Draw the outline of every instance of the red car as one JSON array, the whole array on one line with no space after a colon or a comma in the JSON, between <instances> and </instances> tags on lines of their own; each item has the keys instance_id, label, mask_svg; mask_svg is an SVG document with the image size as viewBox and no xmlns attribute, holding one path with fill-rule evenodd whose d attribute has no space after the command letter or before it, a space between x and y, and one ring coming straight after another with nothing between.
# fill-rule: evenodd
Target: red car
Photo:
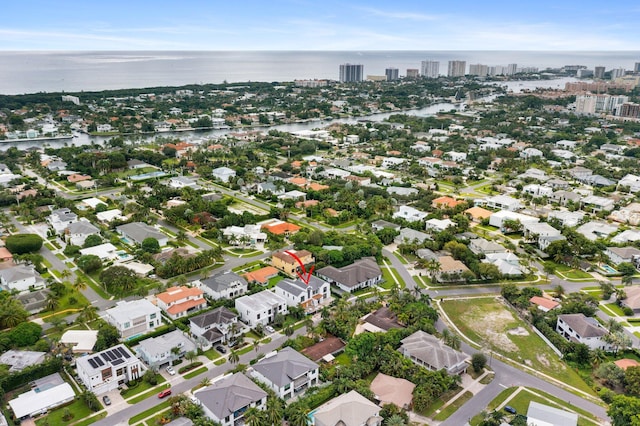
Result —
<instances>
[{"instance_id":1,"label":"red car","mask_svg":"<svg viewBox=\"0 0 640 426\"><path fill-rule=\"evenodd\" d=\"M171 395L172 392L170 388L162 391L158 394L158 398L163 398L167 396Z\"/></svg>"}]
</instances>

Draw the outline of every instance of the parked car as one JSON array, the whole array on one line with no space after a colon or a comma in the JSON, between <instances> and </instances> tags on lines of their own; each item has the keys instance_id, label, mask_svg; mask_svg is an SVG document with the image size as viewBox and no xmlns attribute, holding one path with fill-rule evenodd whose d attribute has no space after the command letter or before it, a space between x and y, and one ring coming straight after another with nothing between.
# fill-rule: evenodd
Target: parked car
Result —
<instances>
[{"instance_id":1,"label":"parked car","mask_svg":"<svg viewBox=\"0 0 640 426\"><path fill-rule=\"evenodd\" d=\"M106 395L102 397L103 403L107 406L111 405L111 401L110 398Z\"/></svg>"},{"instance_id":2,"label":"parked car","mask_svg":"<svg viewBox=\"0 0 640 426\"><path fill-rule=\"evenodd\" d=\"M275 331L275 330L272 326L268 325L266 327L265 325L265 330L269 333L274 333Z\"/></svg>"},{"instance_id":3,"label":"parked car","mask_svg":"<svg viewBox=\"0 0 640 426\"><path fill-rule=\"evenodd\" d=\"M517 414L517 410L514 408L508 405L504 407L504 409L505 411L511 414Z\"/></svg>"},{"instance_id":4,"label":"parked car","mask_svg":"<svg viewBox=\"0 0 640 426\"><path fill-rule=\"evenodd\" d=\"M162 391L158 394L158 398L163 398L168 396L171 395L172 392L170 388Z\"/></svg>"},{"instance_id":5,"label":"parked car","mask_svg":"<svg viewBox=\"0 0 640 426\"><path fill-rule=\"evenodd\" d=\"M167 366L166 369L167 373L172 376L175 375L175 370L171 367L173 366Z\"/></svg>"},{"instance_id":6,"label":"parked car","mask_svg":"<svg viewBox=\"0 0 640 426\"><path fill-rule=\"evenodd\" d=\"M223 354L227 353L226 352L226 350L223 345L218 345L214 348L218 351Z\"/></svg>"}]
</instances>

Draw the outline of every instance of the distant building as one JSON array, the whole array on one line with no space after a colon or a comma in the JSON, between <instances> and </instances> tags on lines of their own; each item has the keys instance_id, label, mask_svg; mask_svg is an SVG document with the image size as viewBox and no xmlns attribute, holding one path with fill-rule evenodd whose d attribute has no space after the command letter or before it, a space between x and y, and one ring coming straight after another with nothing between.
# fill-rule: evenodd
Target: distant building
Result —
<instances>
[{"instance_id":1,"label":"distant building","mask_svg":"<svg viewBox=\"0 0 640 426\"><path fill-rule=\"evenodd\" d=\"M415 79L416 78L419 76L419 70L417 69L407 69L406 72L406 77L409 78Z\"/></svg>"},{"instance_id":2,"label":"distant building","mask_svg":"<svg viewBox=\"0 0 640 426\"><path fill-rule=\"evenodd\" d=\"M399 79L399 72L398 68L386 68L385 71L386 80L389 81L395 81Z\"/></svg>"},{"instance_id":3,"label":"distant building","mask_svg":"<svg viewBox=\"0 0 640 426\"><path fill-rule=\"evenodd\" d=\"M486 76L488 73L488 66L483 64L470 64L469 69L469 73L470 75L479 76Z\"/></svg>"},{"instance_id":4,"label":"distant building","mask_svg":"<svg viewBox=\"0 0 640 426\"><path fill-rule=\"evenodd\" d=\"M421 62L421 73L423 77L430 78L438 78L439 74L439 67L440 63L437 61L426 60Z\"/></svg>"},{"instance_id":5,"label":"distant building","mask_svg":"<svg viewBox=\"0 0 640 426\"><path fill-rule=\"evenodd\" d=\"M364 66L360 64L348 64L341 64L339 70L339 81L344 83L355 82L363 82L364 74L363 70Z\"/></svg>"},{"instance_id":6,"label":"distant building","mask_svg":"<svg viewBox=\"0 0 640 426\"><path fill-rule=\"evenodd\" d=\"M454 60L448 62L448 71L447 76L450 77L461 77L465 75L466 69L466 61Z\"/></svg>"},{"instance_id":7,"label":"distant building","mask_svg":"<svg viewBox=\"0 0 640 426\"><path fill-rule=\"evenodd\" d=\"M603 66L596 66L594 70L594 78L597 79L604 79L605 73L605 67Z\"/></svg>"}]
</instances>

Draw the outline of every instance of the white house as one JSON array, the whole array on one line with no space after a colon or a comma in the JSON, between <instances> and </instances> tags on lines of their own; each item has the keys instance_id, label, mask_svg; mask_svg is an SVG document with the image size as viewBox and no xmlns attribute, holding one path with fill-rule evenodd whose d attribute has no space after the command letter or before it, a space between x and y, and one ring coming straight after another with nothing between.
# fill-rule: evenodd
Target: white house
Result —
<instances>
[{"instance_id":1,"label":"white house","mask_svg":"<svg viewBox=\"0 0 640 426\"><path fill-rule=\"evenodd\" d=\"M519 200L515 198L509 196L503 195L495 195L497 196L492 196L481 199L475 200L475 205L483 205L487 207L492 208L504 210L515 211L524 207Z\"/></svg>"},{"instance_id":2,"label":"white house","mask_svg":"<svg viewBox=\"0 0 640 426\"><path fill-rule=\"evenodd\" d=\"M273 321L275 317L278 313L286 315L288 311L287 306L287 301L281 296L269 290L265 290L255 294L242 296L235 300L235 307L239 314L241 319L252 327L258 324L266 325Z\"/></svg>"},{"instance_id":3,"label":"white house","mask_svg":"<svg viewBox=\"0 0 640 426\"><path fill-rule=\"evenodd\" d=\"M604 252L605 255L607 255L613 264L618 265L621 263L630 263L635 264L637 259L640 258L640 250L634 247L608 247Z\"/></svg>"},{"instance_id":4,"label":"white house","mask_svg":"<svg viewBox=\"0 0 640 426\"><path fill-rule=\"evenodd\" d=\"M80 250L80 255L95 255L99 257L103 261L114 260L118 259L119 256L117 252L118 250L113 244L109 243L105 243L100 245L86 248Z\"/></svg>"},{"instance_id":5,"label":"white house","mask_svg":"<svg viewBox=\"0 0 640 426\"><path fill-rule=\"evenodd\" d=\"M537 223L540 219L535 217L511 211L506 210L502 210L497 212L490 216L489 223L491 225L503 230L503 225L504 221L509 220L518 221L522 224L529 223Z\"/></svg>"},{"instance_id":6,"label":"white house","mask_svg":"<svg viewBox=\"0 0 640 426\"><path fill-rule=\"evenodd\" d=\"M640 177L632 174L628 174L618 181L618 188L623 187L628 187L630 192L636 193L640 191Z\"/></svg>"},{"instance_id":7,"label":"white house","mask_svg":"<svg viewBox=\"0 0 640 426\"><path fill-rule=\"evenodd\" d=\"M19 292L27 291L31 288L41 288L45 287L45 282L35 270L33 266L28 266L23 264L19 264L6 269L0 270L0 283L2 287L8 290L15 290Z\"/></svg>"},{"instance_id":8,"label":"white house","mask_svg":"<svg viewBox=\"0 0 640 426\"><path fill-rule=\"evenodd\" d=\"M426 230L432 230L430 231L440 232L445 230L450 227L455 227L457 224L449 219L437 219L433 218L426 221L425 224Z\"/></svg>"},{"instance_id":9,"label":"white house","mask_svg":"<svg viewBox=\"0 0 640 426\"><path fill-rule=\"evenodd\" d=\"M78 220L78 216L74 213L68 208L61 208L59 209L53 210L47 220L53 228L57 234L62 234L68 226Z\"/></svg>"},{"instance_id":10,"label":"white house","mask_svg":"<svg viewBox=\"0 0 640 426\"><path fill-rule=\"evenodd\" d=\"M200 188L196 181L188 177L182 176L177 176L169 178L168 184L171 188L180 189L187 188L198 189Z\"/></svg>"},{"instance_id":11,"label":"white house","mask_svg":"<svg viewBox=\"0 0 640 426\"><path fill-rule=\"evenodd\" d=\"M523 225L523 232L525 239L530 240L534 240L538 245L541 250L545 250L546 248L541 247L541 243L542 239L546 238L545 241L549 241L547 237L556 237L561 236L561 232L547 223L529 222L524 222Z\"/></svg>"},{"instance_id":12,"label":"white house","mask_svg":"<svg viewBox=\"0 0 640 426\"><path fill-rule=\"evenodd\" d=\"M401 218L407 221L412 222L419 221L423 219L428 216L428 213L419 210L409 206L402 205L398 209L392 216L394 218Z\"/></svg>"},{"instance_id":13,"label":"white house","mask_svg":"<svg viewBox=\"0 0 640 426\"><path fill-rule=\"evenodd\" d=\"M146 299L138 299L140 300L124 301L117 302L115 307L106 310L105 320L117 328L122 338L129 338L129 337L150 332L154 330L161 325L161 310L155 305Z\"/></svg>"},{"instance_id":14,"label":"white house","mask_svg":"<svg viewBox=\"0 0 640 426\"><path fill-rule=\"evenodd\" d=\"M598 221L591 221L583 224L576 229L576 231L584 236L591 241L594 241L599 238L606 238L611 234L617 231L619 225L615 223L610 223Z\"/></svg>"},{"instance_id":15,"label":"white house","mask_svg":"<svg viewBox=\"0 0 640 426\"><path fill-rule=\"evenodd\" d=\"M141 222L134 222L122 225L116 227L116 231L135 244L142 244L143 241L148 238L153 238L157 240L160 246L166 246L168 242L168 237L153 227Z\"/></svg>"},{"instance_id":16,"label":"white house","mask_svg":"<svg viewBox=\"0 0 640 426\"><path fill-rule=\"evenodd\" d=\"M556 331L565 338L570 341L576 341L585 344L591 349L602 349L607 351L611 351L611 346L602 339L609 332L597 322L594 318L588 317L581 313L577 314L564 314L557 317Z\"/></svg>"},{"instance_id":17,"label":"white house","mask_svg":"<svg viewBox=\"0 0 640 426\"><path fill-rule=\"evenodd\" d=\"M538 403L534 401L530 401L527 413L527 426L578 426L578 414L574 412L570 412L547 405Z\"/></svg>"},{"instance_id":18,"label":"white house","mask_svg":"<svg viewBox=\"0 0 640 426\"><path fill-rule=\"evenodd\" d=\"M543 152L535 148L527 148L520 152L520 157L526 159L543 157Z\"/></svg>"},{"instance_id":19,"label":"white house","mask_svg":"<svg viewBox=\"0 0 640 426\"><path fill-rule=\"evenodd\" d=\"M264 243L267 239L267 234L261 231L261 226L259 225L249 224L242 227L233 225L222 229L223 236L227 238L229 242L238 244L244 242L248 244L254 245L258 243Z\"/></svg>"},{"instance_id":20,"label":"white house","mask_svg":"<svg viewBox=\"0 0 640 426\"><path fill-rule=\"evenodd\" d=\"M254 407L260 410L266 409L267 393L254 383L242 373L236 373L234 374L225 376L209 385L194 392L194 396L199 402L206 416L216 422L224 426L244 425L243 418L246 411L249 407Z\"/></svg>"},{"instance_id":21,"label":"white house","mask_svg":"<svg viewBox=\"0 0 640 426\"><path fill-rule=\"evenodd\" d=\"M157 370L163 366L181 358L188 352L193 352L197 350L196 344L181 330L176 330L156 337L152 337L142 340L135 348L136 354L150 367Z\"/></svg>"},{"instance_id":22,"label":"white house","mask_svg":"<svg viewBox=\"0 0 640 426\"><path fill-rule=\"evenodd\" d=\"M553 210L549 212L548 217L549 219L554 218L561 222L562 226L573 227L577 226L581 222L586 213L579 211L572 212L568 211Z\"/></svg>"},{"instance_id":23,"label":"white house","mask_svg":"<svg viewBox=\"0 0 640 426\"><path fill-rule=\"evenodd\" d=\"M116 389L121 385L126 383L132 380L136 380L142 377L146 369L140 360L123 344L118 345L95 354L81 357L76 360L76 366L78 375L88 390L97 395L105 393Z\"/></svg>"},{"instance_id":24,"label":"white house","mask_svg":"<svg viewBox=\"0 0 640 426\"><path fill-rule=\"evenodd\" d=\"M358 260L349 265L337 268L330 265L318 270L317 275L331 284L335 285L341 290L347 292L352 292L357 290L375 285L382 281L382 272L380 268L376 263L375 258L370 257L366 257Z\"/></svg>"},{"instance_id":25,"label":"white house","mask_svg":"<svg viewBox=\"0 0 640 426\"><path fill-rule=\"evenodd\" d=\"M96 213L96 217L99 221L104 223L108 223L114 220L122 220L127 219L123 216L122 215L122 211L118 209L112 209L102 212Z\"/></svg>"},{"instance_id":26,"label":"white house","mask_svg":"<svg viewBox=\"0 0 640 426\"><path fill-rule=\"evenodd\" d=\"M75 399L75 393L71 385L63 380L58 372L34 381L35 386L29 391L21 394L8 402L17 419L21 419L27 417L35 417ZM0 417L0 425L7 426L4 417Z\"/></svg>"},{"instance_id":27,"label":"white house","mask_svg":"<svg viewBox=\"0 0 640 426\"><path fill-rule=\"evenodd\" d=\"M87 237L91 235L99 235L100 230L84 218L76 222L70 224L65 230L65 234L67 237L70 244L78 246L83 246Z\"/></svg>"},{"instance_id":28,"label":"white house","mask_svg":"<svg viewBox=\"0 0 640 426\"><path fill-rule=\"evenodd\" d=\"M447 157L452 161L457 162L462 162L466 160L467 158L467 153L463 152L450 151L443 154Z\"/></svg>"},{"instance_id":29,"label":"white house","mask_svg":"<svg viewBox=\"0 0 640 426\"><path fill-rule=\"evenodd\" d=\"M481 261L484 263L489 263L495 265L503 276L520 276L524 275L523 268L519 261L519 258L515 254L508 252L504 252L500 253L495 253L487 254L485 258Z\"/></svg>"},{"instance_id":30,"label":"white house","mask_svg":"<svg viewBox=\"0 0 640 426\"><path fill-rule=\"evenodd\" d=\"M299 279L294 280L286 278L277 283L275 287L275 293L285 299L288 306L300 306L307 312L315 312L322 303L330 297L330 286L328 282L315 276L311 276L307 285Z\"/></svg>"},{"instance_id":31,"label":"white house","mask_svg":"<svg viewBox=\"0 0 640 426\"><path fill-rule=\"evenodd\" d=\"M226 183L227 183L233 178L236 176L236 171L230 168L226 167L221 167L217 168L212 171L212 175L214 178Z\"/></svg>"},{"instance_id":32,"label":"white house","mask_svg":"<svg viewBox=\"0 0 640 426\"><path fill-rule=\"evenodd\" d=\"M203 346L203 349L217 343L226 343L233 335L237 322L238 316L227 308L223 307L219 307L214 309L190 318L189 323L191 333L196 336L199 344Z\"/></svg>"},{"instance_id":33,"label":"white house","mask_svg":"<svg viewBox=\"0 0 640 426\"><path fill-rule=\"evenodd\" d=\"M599 196L592 195L585 197L581 200L582 209L586 211L594 212L598 212L603 210L607 211L611 211L615 206L614 200L607 198Z\"/></svg>"},{"instance_id":34,"label":"white house","mask_svg":"<svg viewBox=\"0 0 640 426\"><path fill-rule=\"evenodd\" d=\"M291 347L285 347L279 351L266 354L266 356L253 365L253 369L252 374L256 379L270 387L276 394L280 398L287 399L299 395L305 390L310 387L318 385L319 369L319 365L306 357Z\"/></svg>"},{"instance_id":35,"label":"white house","mask_svg":"<svg viewBox=\"0 0 640 426\"><path fill-rule=\"evenodd\" d=\"M531 195L535 197L550 197L553 193L553 189L547 186L536 184L530 184L523 187L522 192Z\"/></svg>"},{"instance_id":36,"label":"white house","mask_svg":"<svg viewBox=\"0 0 640 426\"><path fill-rule=\"evenodd\" d=\"M248 284L246 279L239 275L233 272L228 271L202 280L194 281L194 285L202 290L210 297L215 300L221 299L223 298L232 299L246 293L248 289Z\"/></svg>"}]
</instances>

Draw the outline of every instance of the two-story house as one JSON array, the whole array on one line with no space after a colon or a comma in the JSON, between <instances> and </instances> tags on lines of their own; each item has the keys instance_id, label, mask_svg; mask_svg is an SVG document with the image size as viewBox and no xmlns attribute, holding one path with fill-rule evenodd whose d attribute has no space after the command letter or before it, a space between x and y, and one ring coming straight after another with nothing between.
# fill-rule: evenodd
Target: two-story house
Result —
<instances>
[{"instance_id":1,"label":"two-story house","mask_svg":"<svg viewBox=\"0 0 640 426\"><path fill-rule=\"evenodd\" d=\"M145 368L141 361L123 344L118 345L95 354L81 357L76 360L76 366L78 375L88 390L97 395L102 394L117 389L119 386L132 380L136 380L142 377L145 371Z\"/></svg>"},{"instance_id":2,"label":"two-story house","mask_svg":"<svg viewBox=\"0 0 640 426\"><path fill-rule=\"evenodd\" d=\"M202 289L193 287L182 286L178 287L172 287L163 292L156 295L157 301L157 306L161 309L173 320L196 312L206 307L207 303L204 298Z\"/></svg>"},{"instance_id":3,"label":"two-story house","mask_svg":"<svg viewBox=\"0 0 640 426\"><path fill-rule=\"evenodd\" d=\"M640 258L640 250L637 248L629 246L630 247L608 247L604 252L605 255L607 255L613 264L618 265L621 263L631 263L637 265Z\"/></svg>"},{"instance_id":4,"label":"two-story house","mask_svg":"<svg viewBox=\"0 0 640 426\"><path fill-rule=\"evenodd\" d=\"M181 358L188 352L193 352L197 350L197 345L180 330L175 330L163 335L142 340L135 348L136 353L148 366L156 371L164 365Z\"/></svg>"},{"instance_id":5,"label":"two-story house","mask_svg":"<svg viewBox=\"0 0 640 426\"><path fill-rule=\"evenodd\" d=\"M380 268L373 257L366 257L356 261L353 263L340 268L336 268L332 266L327 266L317 271L317 275L330 283L335 285L342 290L348 292L352 292L357 290L375 285L382 280L382 272Z\"/></svg>"},{"instance_id":6,"label":"two-story house","mask_svg":"<svg viewBox=\"0 0 640 426\"><path fill-rule=\"evenodd\" d=\"M275 293L281 296L285 299L288 306L299 306L309 313L316 311L324 301L328 299L330 295L330 286L328 282L312 275L309 280L308 284L299 279L294 280L290 279L285 279L277 283L275 287Z\"/></svg>"},{"instance_id":7,"label":"two-story house","mask_svg":"<svg viewBox=\"0 0 640 426\"><path fill-rule=\"evenodd\" d=\"M66 228L70 225L78 220L78 216L74 213L68 208L62 208L51 211L50 216L46 219L55 231L59 235L63 234Z\"/></svg>"},{"instance_id":8,"label":"two-story house","mask_svg":"<svg viewBox=\"0 0 640 426\"><path fill-rule=\"evenodd\" d=\"M244 414L249 407L254 407L263 411L266 407L266 402L268 394L242 373L236 373L230 376L226 376L206 387L198 390L194 392L194 396L200 403L205 415L209 418L223 426L229 426L244 425L243 418Z\"/></svg>"},{"instance_id":9,"label":"two-story house","mask_svg":"<svg viewBox=\"0 0 640 426\"><path fill-rule=\"evenodd\" d=\"M254 365L252 373L253 377L266 384L275 392L278 397L285 399L298 395L305 390L310 387L318 385L319 369L319 365L309 359L291 347L285 347L279 351L269 353Z\"/></svg>"},{"instance_id":10,"label":"two-story house","mask_svg":"<svg viewBox=\"0 0 640 426\"><path fill-rule=\"evenodd\" d=\"M307 271L308 271L310 267L315 261L312 253L306 250L287 250L289 251L276 252L272 254L271 260L274 267L288 275L292 276L296 276L301 267L298 261L292 254L296 256L304 266Z\"/></svg>"},{"instance_id":11,"label":"two-story house","mask_svg":"<svg viewBox=\"0 0 640 426\"><path fill-rule=\"evenodd\" d=\"M237 324L238 316L227 308L223 307L219 307L215 309L190 318L189 323L191 333L196 337L198 342L203 348L207 348L217 343L225 343L233 336L234 330L234 324Z\"/></svg>"},{"instance_id":12,"label":"two-story house","mask_svg":"<svg viewBox=\"0 0 640 426\"><path fill-rule=\"evenodd\" d=\"M65 230L65 235L68 240L70 244L78 246L83 246L87 237L91 235L97 235L100 231L97 227L92 224L84 218L76 222L70 224Z\"/></svg>"},{"instance_id":13,"label":"two-story house","mask_svg":"<svg viewBox=\"0 0 640 426\"><path fill-rule=\"evenodd\" d=\"M265 290L255 294L242 296L235 300L235 307L239 314L241 319L252 327L254 327L258 324L266 325L273 321L277 314L281 314L286 315L288 311L286 299L269 290Z\"/></svg>"},{"instance_id":14,"label":"two-story house","mask_svg":"<svg viewBox=\"0 0 640 426\"><path fill-rule=\"evenodd\" d=\"M147 333L152 331L161 325L161 310L147 299L138 299L140 300L124 301L117 302L115 307L106 310L105 320L117 328L122 338L129 338L133 336Z\"/></svg>"},{"instance_id":15,"label":"two-story house","mask_svg":"<svg viewBox=\"0 0 640 426\"><path fill-rule=\"evenodd\" d=\"M228 271L222 274L215 275L211 277L198 281L194 282L194 285L201 289L210 297L216 300L223 298L232 299L246 293L248 289L248 284L246 279L236 273Z\"/></svg>"},{"instance_id":16,"label":"two-story house","mask_svg":"<svg viewBox=\"0 0 640 426\"><path fill-rule=\"evenodd\" d=\"M564 314L557 317L556 331L567 340L587 345L591 349L602 349L607 351L611 350L611 346L602 339L609 332L603 327L593 318L587 317L581 313L577 314Z\"/></svg>"}]
</instances>

